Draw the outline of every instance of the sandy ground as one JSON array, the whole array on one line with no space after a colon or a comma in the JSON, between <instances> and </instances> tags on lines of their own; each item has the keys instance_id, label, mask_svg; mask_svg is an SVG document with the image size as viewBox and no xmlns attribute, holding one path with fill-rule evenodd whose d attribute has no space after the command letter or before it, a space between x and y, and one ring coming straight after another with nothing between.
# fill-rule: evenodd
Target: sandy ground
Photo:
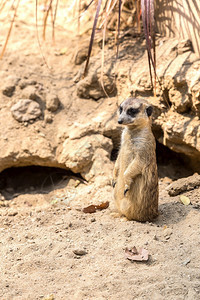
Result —
<instances>
[{"instance_id":1,"label":"sandy ground","mask_svg":"<svg viewBox=\"0 0 200 300\"><path fill-rule=\"evenodd\" d=\"M183 193L190 198L191 204L185 207L180 201L180 195L171 198L167 193L166 188L176 176L169 176L174 172L180 171L180 166L159 166L161 173L160 179L159 216L153 223L140 223L113 216L112 189L109 185L101 192L93 185L80 184L76 189L73 185L70 189L64 181L61 188L59 184L43 193L36 189L34 193L26 192L6 202L0 209L0 299L4 300L47 299L110 299L146 299L169 299L174 300L189 299L200 299L200 223L199 188ZM47 80L51 83L52 78L42 60L35 35L34 26L34 19L29 19L33 13L27 15L21 7L22 16L15 27L5 57L1 63L3 71L7 74L22 73L26 75L32 72L33 76ZM52 50L47 50L48 59L53 66L54 77L59 81L59 76L71 68L68 64L70 57L64 59L54 54L66 45L66 39L65 32L58 28L57 35L57 43ZM145 262L130 262L125 256L125 248L134 246L145 248L149 253L149 260ZM86 214L81 210L89 203L96 204L100 202L110 201L110 207L92 214ZM64 201L63 193L75 192L77 201L69 203ZM76 255L77 251L85 255ZM71 84L66 83L66 89Z\"/></svg>"},{"instance_id":2,"label":"sandy ground","mask_svg":"<svg viewBox=\"0 0 200 300\"><path fill-rule=\"evenodd\" d=\"M52 294L57 299L198 299L200 294L199 275L199 245L200 241L199 230L199 188L184 194L190 198L192 205L185 206L179 201L180 196L170 198L165 189L168 184L168 179L160 180L160 200L159 209L160 215L154 223L140 223L132 221L127 221L123 218L113 218L112 204L108 209L91 214L85 214L81 209L84 205L79 202L80 208L71 207L61 202L54 204L48 201L48 194L44 195L40 194L19 196L9 202L10 207L1 208L0 212L1 236L0 245L1 263L0 299L42 299ZM148 262L131 262L125 258L125 248L135 246L147 249L150 256ZM76 250L85 252L83 256L73 254ZM107 192L106 200L111 201L111 193ZM86 199L92 203L90 195ZM54 190L55 194L60 190Z\"/></svg>"}]
</instances>

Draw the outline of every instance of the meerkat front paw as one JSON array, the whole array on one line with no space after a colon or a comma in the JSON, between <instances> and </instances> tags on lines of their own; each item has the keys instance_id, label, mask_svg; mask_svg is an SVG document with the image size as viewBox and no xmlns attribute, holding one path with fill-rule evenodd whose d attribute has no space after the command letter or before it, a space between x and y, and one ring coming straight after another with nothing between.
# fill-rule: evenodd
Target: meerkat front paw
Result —
<instances>
[{"instance_id":1,"label":"meerkat front paw","mask_svg":"<svg viewBox=\"0 0 200 300\"><path fill-rule=\"evenodd\" d=\"M124 194L125 197L127 195L125 194L129 191L130 187L127 185L125 185Z\"/></svg>"}]
</instances>

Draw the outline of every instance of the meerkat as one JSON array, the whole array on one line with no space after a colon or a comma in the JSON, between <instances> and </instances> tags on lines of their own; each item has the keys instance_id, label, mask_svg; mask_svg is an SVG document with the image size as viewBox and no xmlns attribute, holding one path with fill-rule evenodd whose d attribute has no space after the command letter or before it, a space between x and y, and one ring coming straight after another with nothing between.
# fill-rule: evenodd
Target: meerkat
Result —
<instances>
[{"instance_id":1,"label":"meerkat","mask_svg":"<svg viewBox=\"0 0 200 300\"><path fill-rule=\"evenodd\" d=\"M114 197L116 206L120 214L125 216L128 220L145 221L150 221L158 215L158 181L156 157L155 149L156 147L155 139L151 129L151 116L153 108L145 99L128 98L119 105L119 116L118 123L126 126L125 127L122 132L121 141L121 145L114 169L113 176Z\"/></svg>"}]
</instances>

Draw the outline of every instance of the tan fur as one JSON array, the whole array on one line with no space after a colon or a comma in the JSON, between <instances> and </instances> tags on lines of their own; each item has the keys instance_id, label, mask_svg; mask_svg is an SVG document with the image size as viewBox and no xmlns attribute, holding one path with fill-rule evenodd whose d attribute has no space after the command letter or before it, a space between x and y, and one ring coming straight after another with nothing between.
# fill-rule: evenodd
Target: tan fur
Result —
<instances>
[{"instance_id":1,"label":"tan fur","mask_svg":"<svg viewBox=\"0 0 200 300\"><path fill-rule=\"evenodd\" d=\"M158 184L157 169L155 149L155 139L151 130L151 120L147 113L147 109L151 105L145 100L141 99L129 98L120 105L123 109L118 121L126 126L122 133L121 146L115 165L113 174L114 188L114 197L117 209L121 214L126 216L129 220L146 221L150 221L158 215ZM126 112L131 108L137 109L137 114L131 118Z\"/></svg>"}]
</instances>

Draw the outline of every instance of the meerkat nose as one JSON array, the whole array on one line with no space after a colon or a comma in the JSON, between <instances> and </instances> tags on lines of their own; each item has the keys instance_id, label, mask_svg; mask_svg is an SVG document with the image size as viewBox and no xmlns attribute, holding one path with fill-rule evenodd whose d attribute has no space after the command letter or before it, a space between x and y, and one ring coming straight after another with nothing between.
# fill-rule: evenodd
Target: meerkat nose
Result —
<instances>
[{"instance_id":1,"label":"meerkat nose","mask_svg":"<svg viewBox=\"0 0 200 300\"><path fill-rule=\"evenodd\" d=\"M123 122L120 118L118 121L119 124L122 124Z\"/></svg>"}]
</instances>

